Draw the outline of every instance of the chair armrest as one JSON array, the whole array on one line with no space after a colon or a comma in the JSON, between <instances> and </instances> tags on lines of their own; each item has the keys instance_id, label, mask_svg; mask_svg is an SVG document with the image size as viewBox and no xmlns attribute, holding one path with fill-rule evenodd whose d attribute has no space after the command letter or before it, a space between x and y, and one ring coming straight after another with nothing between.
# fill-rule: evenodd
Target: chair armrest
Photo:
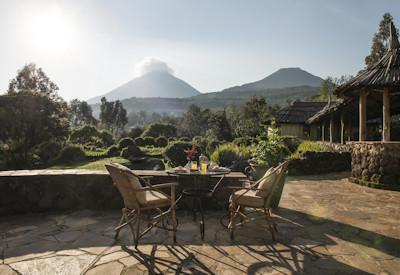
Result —
<instances>
[{"instance_id":1,"label":"chair armrest","mask_svg":"<svg viewBox=\"0 0 400 275\"><path fill-rule=\"evenodd\" d=\"M168 183L164 183L160 184L152 185L152 187L157 188L162 188L176 186L174 187L178 186L178 183L176 182L172 182Z\"/></svg>"}]
</instances>

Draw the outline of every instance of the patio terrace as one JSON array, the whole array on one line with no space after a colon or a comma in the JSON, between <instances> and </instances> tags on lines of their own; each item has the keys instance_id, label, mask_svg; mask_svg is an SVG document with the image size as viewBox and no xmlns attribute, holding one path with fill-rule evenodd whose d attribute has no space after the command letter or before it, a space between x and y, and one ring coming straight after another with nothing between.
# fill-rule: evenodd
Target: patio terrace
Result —
<instances>
[{"instance_id":1,"label":"patio terrace","mask_svg":"<svg viewBox=\"0 0 400 275\"><path fill-rule=\"evenodd\" d=\"M159 230L154 230L142 240L137 251L131 246L130 234L129 230L123 230L117 243L113 238L113 227L119 222L120 212L116 210L106 210L102 211L86 210L51 213L17 215L0 218L0 274L182 274L344 274L348 273L365 274L397 274L400 269L400 192L373 189L348 182L346 173L329 175L291 178L286 184L279 209L275 211L279 232L277 242L273 242L268 231L261 231L259 227L249 224L237 230L235 241L230 240L228 231L220 225L219 219L224 213L220 211L207 211L206 216L206 231L205 242L201 241L197 223L193 222L191 215L182 210L178 210L179 224L176 244L173 244L169 234Z\"/></svg>"}]
</instances>

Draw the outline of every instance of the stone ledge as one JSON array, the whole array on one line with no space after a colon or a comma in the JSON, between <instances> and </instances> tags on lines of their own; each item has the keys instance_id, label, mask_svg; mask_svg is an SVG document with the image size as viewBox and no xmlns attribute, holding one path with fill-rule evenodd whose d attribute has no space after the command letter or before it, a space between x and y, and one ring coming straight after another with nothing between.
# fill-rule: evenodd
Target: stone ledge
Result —
<instances>
[{"instance_id":1,"label":"stone ledge","mask_svg":"<svg viewBox=\"0 0 400 275\"><path fill-rule=\"evenodd\" d=\"M400 186L385 184L372 182L359 179L354 177L350 177L349 180L350 182L365 186L377 189L389 190L394 191L400 191Z\"/></svg>"},{"instance_id":2,"label":"stone ledge","mask_svg":"<svg viewBox=\"0 0 400 275\"><path fill-rule=\"evenodd\" d=\"M4 171L0 173L0 216L21 213L66 210L92 209L96 210L115 209L121 208L123 204L121 196L116 188L113 186L111 178L107 171L70 169L68 170L32 170ZM151 183L156 184L167 182L176 181L176 177L168 174L164 171L140 170L133 171L140 176L152 176ZM241 185L240 179L246 179L245 174L234 172L224 177L224 184L234 186ZM215 195L219 201L227 201L231 192L219 187ZM217 182L218 178L210 178L206 177L198 180L199 184L203 184L208 187L213 185ZM177 196L181 192L182 186L186 186L191 184L191 179L180 178L177 190ZM168 192L169 188L164 191Z\"/></svg>"}]
</instances>

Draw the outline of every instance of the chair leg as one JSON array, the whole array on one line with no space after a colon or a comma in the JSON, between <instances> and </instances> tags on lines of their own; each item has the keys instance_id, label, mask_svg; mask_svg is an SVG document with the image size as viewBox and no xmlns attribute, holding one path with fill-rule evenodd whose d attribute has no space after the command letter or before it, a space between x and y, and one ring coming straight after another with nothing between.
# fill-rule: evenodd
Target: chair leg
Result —
<instances>
[{"instance_id":1,"label":"chair leg","mask_svg":"<svg viewBox=\"0 0 400 275\"><path fill-rule=\"evenodd\" d=\"M230 237L232 241L234 238L235 223L236 215L237 217L237 212L240 211L240 206L237 207L237 208L233 205L231 205L231 216L230 221L228 227L228 228L230 232Z\"/></svg>"},{"instance_id":2,"label":"chair leg","mask_svg":"<svg viewBox=\"0 0 400 275\"><path fill-rule=\"evenodd\" d=\"M136 234L134 235L136 235L134 239L135 249L137 249L139 239L140 231L141 219L141 215L140 211L138 211L137 215Z\"/></svg>"},{"instance_id":3,"label":"chair leg","mask_svg":"<svg viewBox=\"0 0 400 275\"><path fill-rule=\"evenodd\" d=\"M278 232L277 225L274 218L272 217L272 213L271 209L268 209L269 216L271 219L273 226L274 229L277 234Z\"/></svg>"},{"instance_id":4,"label":"chair leg","mask_svg":"<svg viewBox=\"0 0 400 275\"><path fill-rule=\"evenodd\" d=\"M173 230L173 242L176 243L176 234L177 228L176 211L175 190L175 186L172 186L171 191L171 204L172 202L171 209L172 222Z\"/></svg>"},{"instance_id":5,"label":"chair leg","mask_svg":"<svg viewBox=\"0 0 400 275\"><path fill-rule=\"evenodd\" d=\"M274 241L276 240L275 236L275 232L271 224L271 222L269 218L269 212L264 208L265 219L266 219L269 229L271 233L272 239Z\"/></svg>"},{"instance_id":6,"label":"chair leg","mask_svg":"<svg viewBox=\"0 0 400 275\"><path fill-rule=\"evenodd\" d=\"M122 210L122 215L119 223L117 227L121 225L125 220L125 215L123 211ZM119 233L122 228L118 228L120 229L116 229L116 234L115 232L114 239L116 240L118 239Z\"/></svg>"}]
</instances>

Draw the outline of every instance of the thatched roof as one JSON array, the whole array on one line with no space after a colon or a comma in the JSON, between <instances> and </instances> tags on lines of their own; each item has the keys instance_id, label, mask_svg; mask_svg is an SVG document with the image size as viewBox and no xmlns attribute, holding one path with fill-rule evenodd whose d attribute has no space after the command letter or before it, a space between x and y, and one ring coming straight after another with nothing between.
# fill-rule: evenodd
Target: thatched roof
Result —
<instances>
[{"instance_id":1,"label":"thatched roof","mask_svg":"<svg viewBox=\"0 0 400 275\"><path fill-rule=\"evenodd\" d=\"M397 35L396 29L392 21L390 27L390 36L388 52L384 55L382 59L370 68L368 68L361 72L359 74L343 85L337 88L334 93L338 96L351 96L358 95L359 89L367 88L381 90L385 88L400 89L400 44Z\"/></svg>"},{"instance_id":2,"label":"thatched roof","mask_svg":"<svg viewBox=\"0 0 400 275\"><path fill-rule=\"evenodd\" d=\"M307 124L311 124L317 122L322 118L326 117L329 114L334 113L348 105L352 102L352 99L348 99L350 100L341 100L334 102L331 103L330 100L328 103L324 108L315 114L306 121Z\"/></svg>"},{"instance_id":3,"label":"thatched roof","mask_svg":"<svg viewBox=\"0 0 400 275\"><path fill-rule=\"evenodd\" d=\"M276 117L276 122L280 124L285 123L303 124L311 117L324 108L327 104L327 102L313 102L295 101L289 106L284 108L279 111Z\"/></svg>"}]
</instances>

